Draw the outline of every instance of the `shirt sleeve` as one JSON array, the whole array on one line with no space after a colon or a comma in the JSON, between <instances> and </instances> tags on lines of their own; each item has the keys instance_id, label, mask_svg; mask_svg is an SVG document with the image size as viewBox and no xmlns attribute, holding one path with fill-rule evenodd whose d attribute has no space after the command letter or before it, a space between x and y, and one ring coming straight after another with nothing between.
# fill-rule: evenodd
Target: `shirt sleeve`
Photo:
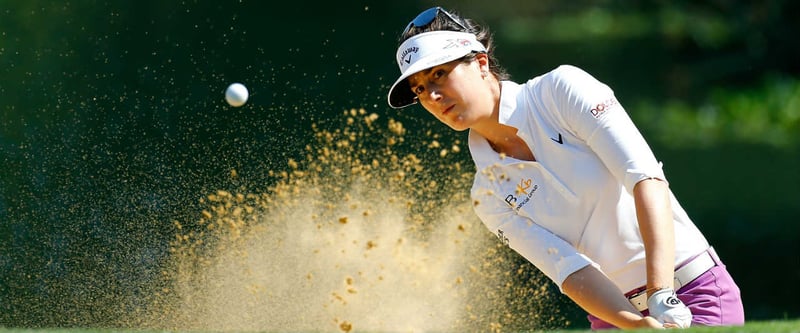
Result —
<instances>
[{"instance_id":1,"label":"shirt sleeve","mask_svg":"<svg viewBox=\"0 0 800 333\"><path fill-rule=\"evenodd\" d=\"M555 106L568 127L596 153L610 171L625 187L628 192L632 194L634 185L643 179L654 178L666 181L661 165L656 159L651 149L609 87L577 67L565 65L555 69L550 77L551 91Z\"/></svg>"},{"instance_id":2,"label":"shirt sleeve","mask_svg":"<svg viewBox=\"0 0 800 333\"><path fill-rule=\"evenodd\" d=\"M578 252L576 248L561 238L525 217L518 215L490 189L478 185L473 187L472 194L476 214L490 230L496 234L499 239L534 265L560 288L567 277L578 270L589 265L598 266L586 256Z\"/></svg>"}]
</instances>

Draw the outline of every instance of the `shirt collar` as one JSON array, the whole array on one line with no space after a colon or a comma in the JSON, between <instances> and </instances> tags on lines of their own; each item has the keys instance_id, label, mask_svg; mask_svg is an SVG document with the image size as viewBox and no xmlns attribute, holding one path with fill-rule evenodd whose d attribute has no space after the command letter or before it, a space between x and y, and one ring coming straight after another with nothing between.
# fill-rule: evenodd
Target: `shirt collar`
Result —
<instances>
[{"instance_id":1,"label":"shirt collar","mask_svg":"<svg viewBox=\"0 0 800 333\"><path fill-rule=\"evenodd\" d=\"M517 107L518 98L517 97L523 87L516 83L509 81L501 81L501 91L499 113L499 123L504 124L509 124L510 119Z\"/></svg>"},{"instance_id":2,"label":"shirt collar","mask_svg":"<svg viewBox=\"0 0 800 333\"><path fill-rule=\"evenodd\" d=\"M493 150L486 139L475 131L471 130L469 132L468 143L471 155L479 171L493 164L501 161L499 154ZM501 93L499 105L498 120L500 124L508 124L512 121L512 117L517 109L518 95L522 90L522 86L514 82L508 81L501 81Z\"/></svg>"}]
</instances>

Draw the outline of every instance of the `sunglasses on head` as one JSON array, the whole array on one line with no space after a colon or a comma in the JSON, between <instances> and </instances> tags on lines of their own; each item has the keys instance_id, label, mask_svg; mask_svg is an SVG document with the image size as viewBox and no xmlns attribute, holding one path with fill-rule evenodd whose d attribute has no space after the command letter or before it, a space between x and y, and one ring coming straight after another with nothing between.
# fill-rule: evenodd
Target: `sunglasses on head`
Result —
<instances>
[{"instance_id":1,"label":"sunglasses on head","mask_svg":"<svg viewBox=\"0 0 800 333\"><path fill-rule=\"evenodd\" d=\"M423 27L428 25L437 17L439 13L443 13L450 21L456 24L465 31L470 30L466 27L450 13L444 9L440 7L433 7L422 12L413 19L407 26L404 30L403 34L407 33L411 28L416 27Z\"/></svg>"}]
</instances>

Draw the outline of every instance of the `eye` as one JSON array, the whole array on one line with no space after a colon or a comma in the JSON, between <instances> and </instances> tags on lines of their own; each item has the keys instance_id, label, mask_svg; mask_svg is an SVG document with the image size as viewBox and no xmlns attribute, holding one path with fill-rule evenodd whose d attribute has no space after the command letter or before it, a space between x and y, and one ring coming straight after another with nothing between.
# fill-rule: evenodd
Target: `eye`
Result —
<instances>
[{"instance_id":1,"label":"eye","mask_svg":"<svg viewBox=\"0 0 800 333\"><path fill-rule=\"evenodd\" d=\"M411 89L414 94L418 95L422 94L425 90L423 86L421 85L415 85L417 86L413 86Z\"/></svg>"},{"instance_id":2,"label":"eye","mask_svg":"<svg viewBox=\"0 0 800 333\"><path fill-rule=\"evenodd\" d=\"M445 69L441 68L436 70L431 74L434 80L439 79L443 77L447 74L447 71Z\"/></svg>"}]
</instances>

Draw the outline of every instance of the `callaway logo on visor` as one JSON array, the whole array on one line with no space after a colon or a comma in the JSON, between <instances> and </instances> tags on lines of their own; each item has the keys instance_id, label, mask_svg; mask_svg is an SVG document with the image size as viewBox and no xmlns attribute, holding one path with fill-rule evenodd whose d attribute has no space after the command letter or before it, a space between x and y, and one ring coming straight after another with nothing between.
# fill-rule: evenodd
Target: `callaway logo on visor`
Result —
<instances>
[{"instance_id":1,"label":"callaway logo on visor","mask_svg":"<svg viewBox=\"0 0 800 333\"><path fill-rule=\"evenodd\" d=\"M410 64L412 55L418 52L420 48L416 47L410 47L403 51L401 55L401 61L404 61L406 64Z\"/></svg>"}]
</instances>

